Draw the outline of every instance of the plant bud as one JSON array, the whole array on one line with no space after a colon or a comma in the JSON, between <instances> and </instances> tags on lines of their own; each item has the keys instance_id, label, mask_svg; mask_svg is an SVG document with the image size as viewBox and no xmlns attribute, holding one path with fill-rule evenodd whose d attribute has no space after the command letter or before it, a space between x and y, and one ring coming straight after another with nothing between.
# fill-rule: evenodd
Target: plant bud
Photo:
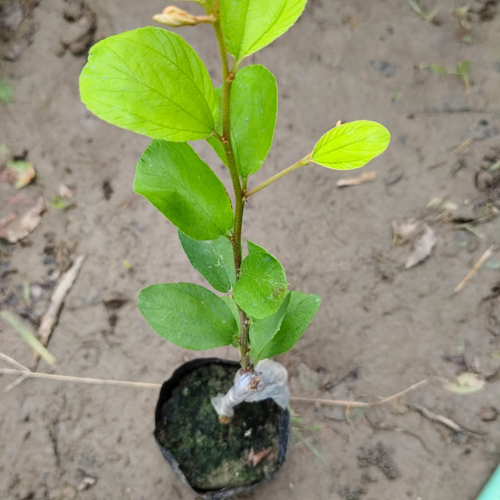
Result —
<instances>
[{"instance_id":1,"label":"plant bud","mask_svg":"<svg viewBox=\"0 0 500 500\"><path fill-rule=\"evenodd\" d=\"M215 18L213 15L205 16L195 16L186 11L174 6L169 6L164 9L162 13L153 16L153 20L161 24L167 25L171 27L192 26L202 23L211 23L215 22Z\"/></svg>"}]
</instances>

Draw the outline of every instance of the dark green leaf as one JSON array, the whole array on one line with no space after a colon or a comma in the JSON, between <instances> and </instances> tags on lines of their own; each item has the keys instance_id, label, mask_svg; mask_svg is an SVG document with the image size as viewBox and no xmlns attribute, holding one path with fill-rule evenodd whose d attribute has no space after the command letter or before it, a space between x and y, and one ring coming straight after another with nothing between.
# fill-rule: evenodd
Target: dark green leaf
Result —
<instances>
[{"instance_id":1,"label":"dark green leaf","mask_svg":"<svg viewBox=\"0 0 500 500\"><path fill-rule=\"evenodd\" d=\"M288 308L280 326L279 331L275 334L270 343L267 344L260 355L260 359L264 359L272 357L287 351L293 347L300 338L312 321L321 304L321 299L317 295L311 294L303 294L299 292L293 291L290 294L290 302Z\"/></svg>"},{"instance_id":2,"label":"dark green leaf","mask_svg":"<svg viewBox=\"0 0 500 500\"><path fill-rule=\"evenodd\" d=\"M190 238L179 230L179 238L183 248L191 264L214 288L220 292L227 292L232 289L236 281L233 252L231 242L225 237L221 237L215 240L201 241Z\"/></svg>"},{"instance_id":3,"label":"dark green leaf","mask_svg":"<svg viewBox=\"0 0 500 500\"><path fill-rule=\"evenodd\" d=\"M133 190L147 199L175 225L184 233L197 240L213 240L225 234L232 228L233 216L230 200L223 185L207 164L205 164L188 144L154 140L144 153L137 166Z\"/></svg>"},{"instance_id":4,"label":"dark green leaf","mask_svg":"<svg viewBox=\"0 0 500 500\"><path fill-rule=\"evenodd\" d=\"M235 319L230 309L221 298L203 287L187 283L172 283L149 286L140 293L138 301L138 308L153 330L170 342L181 347L194 350L204 350L231 344L234 336L238 330Z\"/></svg>"},{"instance_id":5,"label":"dark green leaf","mask_svg":"<svg viewBox=\"0 0 500 500\"><path fill-rule=\"evenodd\" d=\"M248 241L249 255L243 260L241 268L241 275L234 288L233 296L237 303L247 314L253 318L261 319L274 314L280 307L287 293L288 284L284 270L282 266L278 260L264 249Z\"/></svg>"},{"instance_id":6,"label":"dark green leaf","mask_svg":"<svg viewBox=\"0 0 500 500\"><path fill-rule=\"evenodd\" d=\"M328 132L319 140L314 149L312 155L312 161L320 165L337 170L347 170L359 168L363 166L371 160L385 151L389 144L390 140L390 135L387 129L381 125L375 122L361 120L343 124L334 128Z\"/></svg>"},{"instance_id":7,"label":"dark green leaf","mask_svg":"<svg viewBox=\"0 0 500 500\"><path fill-rule=\"evenodd\" d=\"M299 18L305 7L307 0L221 0L221 19L223 31L226 39L228 50L238 61L256 52L271 43L287 31Z\"/></svg>"},{"instance_id":8,"label":"dark green leaf","mask_svg":"<svg viewBox=\"0 0 500 500\"><path fill-rule=\"evenodd\" d=\"M259 65L254 65L243 68L238 73L232 85L231 98L231 139L236 163L240 176L244 178L256 173L262 166L267 156L272 144L277 114L277 87L276 80L272 73L263 66ZM225 151L220 141L213 136L207 139L223 162L227 165ZM222 125L219 119L217 130L222 135ZM221 89L217 89L219 104Z\"/></svg>"},{"instance_id":9,"label":"dark green leaf","mask_svg":"<svg viewBox=\"0 0 500 500\"><path fill-rule=\"evenodd\" d=\"M208 71L194 50L179 35L160 28L146 27L107 38L95 45L89 53L89 59L80 76L80 88L82 100L92 112L102 119L117 126L157 139L173 141L186 141L206 138L214 131L217 115L217 109L214 90Z\"/></svg>"},{"instance_id":10,"label":"dark green leaf","mask_svg":"<svg viewBox=\"0 0 500 500\"><path fill-rule=\"evenodd\" d=\"M255 365L260 359L265 359L264 354L272 342L274 337L278 331L289 306L291 294L289 292L286 296L277 312L271 316L261 319L254 319L249 330L250 343L252 348L251 355Z\"/></svg>"}]
</instances>

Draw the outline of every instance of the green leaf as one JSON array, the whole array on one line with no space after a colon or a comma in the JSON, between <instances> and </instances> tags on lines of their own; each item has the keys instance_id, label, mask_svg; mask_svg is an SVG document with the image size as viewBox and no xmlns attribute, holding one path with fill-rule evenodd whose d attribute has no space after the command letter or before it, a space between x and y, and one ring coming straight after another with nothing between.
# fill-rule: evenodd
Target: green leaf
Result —
<instances>
[{"instance_id":1,"label":"green leaf","mask_svg":"<svg viewBox=\"0 0 500 500\"><path fill-rule=\"evenodd\" d=\"M222 27L226 40L228 50L238 61L254 53L266 46L285 33L297 20L304 10L307 0L221 0L221 19Z\"/></svg>"},{"instance_id":2,"label":"green leaf","mask_svg":"<svg viewBox=\"0 0 500 500\"><path fill-rule=\"evenodd\" d=\"M428 69L434 73L440 75L449 75L450 73L450 71L446 68L442 66L436 64L432 64L428 66Z\"/></svg>"},{"instance_id":3,"label":"green leaf","mask_svg":"<svg viewBox=\"0 0 500 500\"><path fill-rule=\"evenodd\" d=\"M278 260L264 249L248 241L249 254L243 261L241 267L241 275L234 288L234 298L238 304L250 317L260 319L264 318L273 314L279 309L287 293L288 284L284 270L282 266Z\"/></svg>"},{"instance_id":4,"label":"green leaf","mask_svg":"<svg viewBox=\"0 0 500 500\"><path fill-rule=\"evenodd\" d=\"M290 294L290 302L288 308L280 326L279 330L273 337L271 342L267 344L260 355L260 359L264 359L272 357L287 351L293 347L297 342L311 323L321 304L321 300L319 296L312 294L304 294L293 290Z\"/></svg>"},{"instance_id":5,"label":"green leaf","mask_svg":"<svg viewBox=\"0 0 500 500\"><path fill-rule=\"evenodd\" d=\"M142 195L184 233L192 238L199 240L213 240L227 233L233 226L233 214L230 200L223 185L207 164L203 162L189 144L154 140L146 150L137 165L133 191Z\"/></svg>"},{"instance_id":6,"label":"green leaf","mask_svg":"<svg viewBox=\"0 0 500 500\"><path fill-rule=\"evenodd\" d=\"M254 319L249 330L250 343L252 347L251 355L255 365L260 359L266 359L262 356L278 331L289 306L291 294L288 293L282 303L277 312L271 316L261 319Z\"/></svg>"},{"instance_id":7,"label":"green leaf","mask_svg":"<svg viewBox=\"0 0 500 500\"><path fill-rule=\"evenodd\" d=\"M219 292L227 292L232 289L236 281L233 251L231 243L227 238L223 237L214 240L204 241L195 240L191 238L179 231L179 238L182 246L192 266Z\"/></svg>"},{"instance_id":8,"label":"green leaf","mask_svg":"<svg viewBox=\"0 0 500 500\"><path fill-rule=\"evenodd\" d=\"M363 166L371 160L385 151L389 145L390 139L390 134L386 128L376 122L360 120L344 124L334 128L325 134L319 141L314 148L312 155L312 161L325 167L337 170L347 170L359 168Z\"/></svg>"},{"instance_id":9,"label":"green leaf","mask_svg":"<svg viewBox=\"0 0 500 500\"><path fill-rule=\"evenodd\" d=\"M141 291L138 300L138 308L153 330L170 342L178 346L194 350L204 350L231 344L234 336L237 332L237 324L230 309L221 298L203 287L187 283L172 283L151 286Z\"/></svg>"},{"instance_id":10,"label":"green leaf","mask_svg":"<svg viewBox=\"0 0 500 500\"><path fill-rule=\"evenodd\" d=\"M224 164L224 165L228 165L227 158L224 147L220 140L213 136L209 136L206 140L212 147ZM217 87L215 90L216 99L218 111L218 118L216 128L217 132L221 135L223 134L222 115L222 87ZM231 128L233 128L233 121L231 115Z\"/></svg>"},{"instance_id":11,"label":"green leaf","mask_svg":"<svg viewBox=\"0 0 500 500\"><path fill-rule=\"evenodd\" d=\"M262 166L267 156L272 144L276 121L278 96L276 80L270 71L261 65L253 65L244 68L238 72L232 85L231 98L231 137L236 163L240 176L244 178L256 173ZM213 136L206 139L212 146L223 162L227 165L225 151L220 141ZM218 132L222 135L222 125L220 119L217 128ZM221 90L217 89L219 104ZM221 113L219 109L219 118Z\"/></svg>"},{"instance_id":12,"label":"green leaf","mask_svg":"<svg viewBox=\"0 0 500 500\"><path fill-rule=\"evenodd\" d=\"M82 100L91 111L100 118L115 125L153 138L174 141L186 141L206 138L214 131L217 115L217 109L214 89L206 67L193 49L177 34L158 28L146 27L109 37L98 43L90 50L89 59L80 76L80 90Z\"/></svg>"},{"instance_id":13,"label":"green leaf","mask_svg":"<svg viewBox=\"0 0 500 500\"><path fill-rule=\"evenodd\" d=\"M237 333L234 335L232 345L237 348L239 344L238 345L241 329L239 310L237 305L234 299L230 296L225 295L220 297L226 304L230 309L236 322L237 326Z\"/></svg>"},{"instance_id":14,"label":"green leaf","mask_svg":"<svg viewBox=\"0 0 500 500\"><path fill-rule=\"evenodd\" d=\"M457 65L457 75L461 77L465 77L469 74L471 62L469 61L460 61Z\"/></svg>"}]
</instances>

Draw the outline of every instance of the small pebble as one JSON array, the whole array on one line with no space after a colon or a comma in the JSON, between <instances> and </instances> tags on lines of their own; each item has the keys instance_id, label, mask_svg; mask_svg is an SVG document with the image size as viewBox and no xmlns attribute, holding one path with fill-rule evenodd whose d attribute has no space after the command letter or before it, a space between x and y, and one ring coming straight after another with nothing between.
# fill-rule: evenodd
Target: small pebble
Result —
<instances>
[{"instance_id":1,"label":"small pebble","mask_svg":"<svg viewBox=\"0 0 500 500\"><path fill-rule=\"evenodd\" d=\"M483 407L479 410L478 415L481 420L485 422L491 422L496 420L499 413L497 409L491 406L486 406L484 407Z\"/></svg>"},{"instance_id":2,"label":"small pebble","mask_svg":"<svg viewBox=\"0 0 500 500\"><path fill-rule=\"evenodd\" d=\"M78 487L78 491L83 491L87 490L91 488L96 484L97 480L96 478L90 476L86 476L82 481Z\"/></svg>"}]
</instances>

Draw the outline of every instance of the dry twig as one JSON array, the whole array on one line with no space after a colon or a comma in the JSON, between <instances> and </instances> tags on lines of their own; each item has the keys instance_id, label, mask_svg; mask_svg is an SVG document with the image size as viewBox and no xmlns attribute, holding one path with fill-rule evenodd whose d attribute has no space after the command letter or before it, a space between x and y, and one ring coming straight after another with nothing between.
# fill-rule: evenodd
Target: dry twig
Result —
<instances>
[{"instance_id":1,"label":"dry twig","mask_svg":"<svg viewBox=\"0 0 500 500\"><path fill-rule=\"evenodd\" d=\"M333 406L342 406L350 408L359 407L366 407L377 406L385 404L406 394L419 388L427 383L427 380L423 380L402 391L388 397L380 399L380 401L374 403L358 402L352 401L332 400L311 398L295 397L290 398L292 402L299 402L314 403Z\"/></svg>"},{"instance_id":2,"label":"dry twig","mask_svg":"<svg viewBox=\"0 0 500 500\"><path fill-rule=\"evenodd\" d=\"M457 147L455 149L453 152L453 153L457 154L464 150L468 147L475 141L475 137L472 136L467 139L461 144Z\"/></svg>"},{"instance_id":3,"label":"dry twig","mask_svg":"<svg viewBox=\"0 0 500 500\"><path fill-rule=\"evenodd\" d=\"M59 375L36 372L30 370L26 367L3 353L0 353L0 358L15 367L14 369L10 368L0 368L0 374L9 375L18 375L27 378L33 378L92 384L103 385L113 385L134 387L155 388L160 388L163 384L100 379ZM359 402L296 397L291 397L291 402L300 402L342 406L346 407L349 412L352 408L361 407L369 407L383 405L408 393L426 384L428 380L423 380L402 391L373 403Z\"/></svg>"},{"instance_id":4,"label":"dry twig","mask_svg":"<svg viewBox=\"0 0 500 500\"><path fill-rule=\"evenodd\" d=\"M476 439L482 439L481 435L475 432L469 430L461 426L451 419L447 417L440 415L436 414L425 408L419 405L413 405L412 407L417 411L424 417L430 420L430 421L439 423L447 427L455 432L465 434L470 437Z\"/></svg>"},{"instance_id":5,"label":"dry twig","mask_svg":"<svg viewBox=\"0 0 500 500\"><path fill-rule=\"evenodd\" d=\"M26 369L24 370L0 368L0 374L9 375L21 375L24 379L31 378L53 380L71 382L77 382L90 384L123 386L149 388L161 388L162 384L154 383L148 383L125 381L100 379L81 377L68 376L36 372Z\"/></svg>"},{"instance_id":6,"label":"dry twig","mask_svg":"<svg viewBox=\"0 0 500 500\"><path fill-rule=\"evenodd\" d=\"M340 188L359 185L365 183L374 181L376 178L376 172L372 171L367 171L357 176L338 180L336 184L337 187Z\"/></svg>"},{"instance_id":7,"label":"dry twig","mask_svg":"<svg viewBox=\"0 0 500 500\"><path fill-rule=\"evenodd\" d=\"M56 324L66 296L72 287L77 277L85 259L85 255L83 255L76 258L75 262L72 266L62 277L57 285L50 302L48 309L42 319L38 332L38 337L43 346L47 347L51 335ZM36 370L41 355L36 354L33 363L33 370Z\"/></svg>"},{"instance_id":8,"label":"dry twig","mask_svg":"<svg viewBox=\"0 0 500 500\"><path fill-rule=\"evenodd\" d=\"M473 277L478 271L484 263L485 261L489 259L493 252L494 246L491 246L480 258L469 272L462 281L458 284L454 290L454 293L459 293L465 286L469 280L473 278Z\"/></svg>"}]
</instances>

